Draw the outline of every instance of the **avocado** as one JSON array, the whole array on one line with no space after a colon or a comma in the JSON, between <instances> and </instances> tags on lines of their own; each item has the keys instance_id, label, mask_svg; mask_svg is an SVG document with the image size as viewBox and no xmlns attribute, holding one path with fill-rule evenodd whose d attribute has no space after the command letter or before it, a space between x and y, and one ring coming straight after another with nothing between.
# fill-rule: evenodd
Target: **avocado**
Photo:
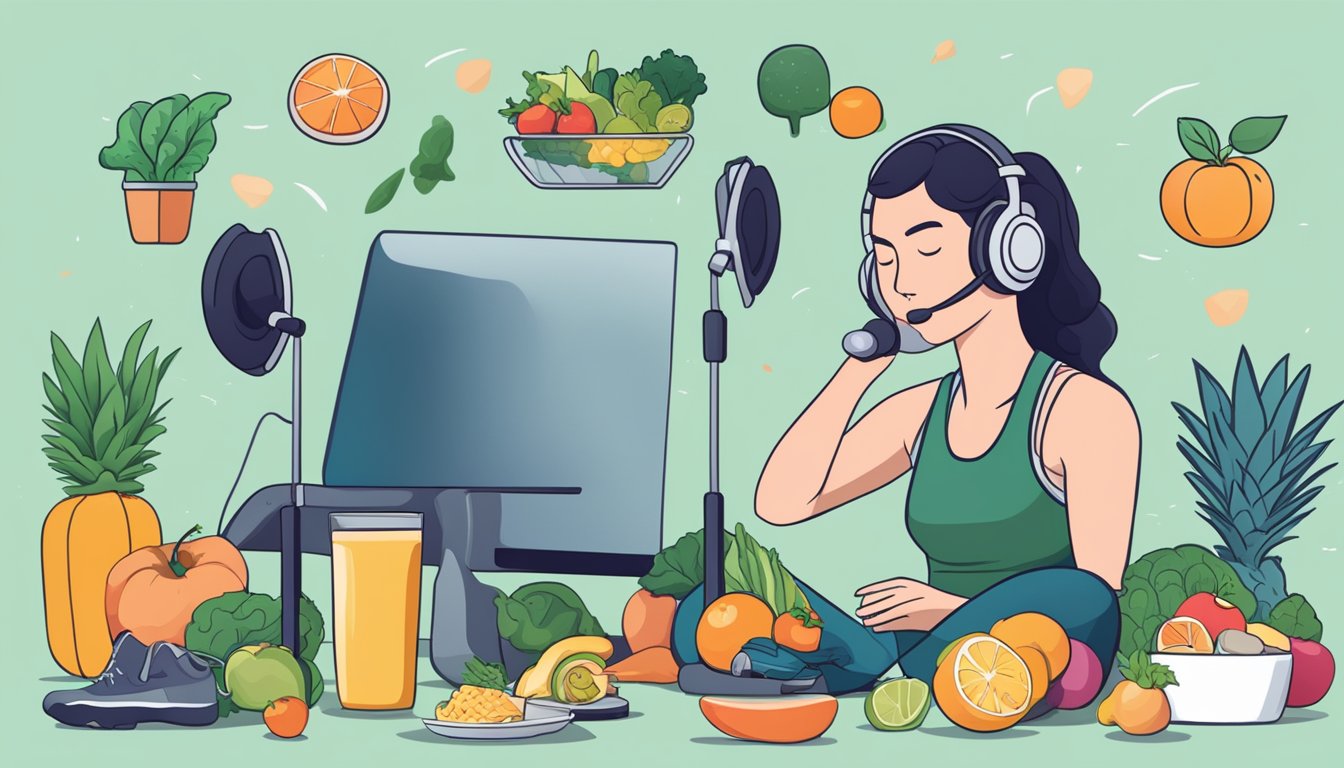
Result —
<instances>
[{"instance_id":1,"label":"avocado","mask_svg":"<svg viewBox=\"0 0 1344 768\"><path fill-rule=\"evenodd\" d=\"M551 678L550 689L551 697L558 701L568 703L589 703L602 697L606 690L606 676L593 675L591 665L598 670L605 669L605 660L593 653L578 653L566 658L556 665ZM593 691L592 695L576 697L568 694L565 685L566 676L577 668L588 675L582 688L587 689L591 687Z\"/></svg>"}]
</instances>

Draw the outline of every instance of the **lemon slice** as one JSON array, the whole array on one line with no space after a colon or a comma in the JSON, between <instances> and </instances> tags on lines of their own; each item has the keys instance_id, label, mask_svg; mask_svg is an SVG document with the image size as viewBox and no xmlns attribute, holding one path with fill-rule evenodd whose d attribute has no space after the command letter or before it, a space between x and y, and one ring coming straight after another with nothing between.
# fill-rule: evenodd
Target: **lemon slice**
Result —
<instances>
[{"instance_id":1,"label":"lemon slice","mask_svg":"<svg viewBox=\"0 0 1344 768\"><path fill-rule=\"evenodd\" d=\"M921 679L905 678L883 682L870 692L865 701L865 714L870 724L876 729L886 731L904 731L918 728L924 720L930 707L931 697L929 688Z\"/></svg>"},{"instance_id":2,"label":"lemon slice","mask_svg":"<svg viewBox=\"0 0 1344 768\"><path fill-rule=\"evenodd\" d=\"M693 121L691 109L683 104L671 104L661 108L655 117L655 125L657 132L674 133L683 132L689 129Z\"/></svg>"}]
</instances>

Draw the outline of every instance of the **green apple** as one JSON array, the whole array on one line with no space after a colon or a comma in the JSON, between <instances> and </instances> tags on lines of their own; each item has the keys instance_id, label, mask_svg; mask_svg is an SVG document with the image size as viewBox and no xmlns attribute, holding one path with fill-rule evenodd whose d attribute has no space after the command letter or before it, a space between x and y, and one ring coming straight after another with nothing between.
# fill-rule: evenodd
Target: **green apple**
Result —
<instances>
[{"instance_id":1,"label":"green apple","mask_svg":"<svg viewBox=\"0 0 1344 768\"><path fill-rule=\"evenodd\" d=\"M257 645L242 646L230 654L225 665L224 675L225 685L234 704L245 710L262 711L271 702L282 697L289 696L306 701L305 681L302 667L286 647L262 643Z\"/></svg>"}]
</instances>

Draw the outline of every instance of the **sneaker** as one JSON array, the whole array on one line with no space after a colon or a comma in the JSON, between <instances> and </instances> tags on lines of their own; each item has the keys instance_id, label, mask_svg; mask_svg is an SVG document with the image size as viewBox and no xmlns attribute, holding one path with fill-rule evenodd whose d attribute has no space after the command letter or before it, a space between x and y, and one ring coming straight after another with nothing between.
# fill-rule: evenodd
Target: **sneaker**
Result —
<instances>
[{"instance_id":1,"label":"sneaker","mask_svg":"<svg viewBox=\"0 0 1344 768\"><path fill-rule=\"evenodd\" d=\"M212 724L218 717L215 679L208 662L182 647L167 642L157 642L148 647L138 641L127 631L116 639L110 661L105 671L88 686L74 690L52 691L43 700L43 711L61 723L73 726L112 729L130 729L143 722L160 722L178 725L201 726Z\"/></svg>"}]
</instances>

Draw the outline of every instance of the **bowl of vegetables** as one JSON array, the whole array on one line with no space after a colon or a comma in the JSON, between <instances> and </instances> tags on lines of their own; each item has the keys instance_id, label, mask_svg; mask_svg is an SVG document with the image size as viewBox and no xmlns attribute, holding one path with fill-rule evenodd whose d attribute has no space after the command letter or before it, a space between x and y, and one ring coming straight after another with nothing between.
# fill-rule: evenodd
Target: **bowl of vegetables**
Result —
<instances>
[{"instance_id":1,"label":"bowl of vegetables","mask_svg":"<svg viewBox=\"0 0 1344 768\"><path fill-rule=\"evenodd\" d=\"M544 189L663 188L688 156L694 142L689 132L694 122L693 102L708 89L690 56L679 56L669 49L656 58L646 56L639 67L624 73L600 66L598 52L591 51L583 74L568 66L558 73L523 72L528 88L521 102L510 98L500 111L517 133L504 139L506 154L531 185Z\"/></svg>"}]
</instances>

